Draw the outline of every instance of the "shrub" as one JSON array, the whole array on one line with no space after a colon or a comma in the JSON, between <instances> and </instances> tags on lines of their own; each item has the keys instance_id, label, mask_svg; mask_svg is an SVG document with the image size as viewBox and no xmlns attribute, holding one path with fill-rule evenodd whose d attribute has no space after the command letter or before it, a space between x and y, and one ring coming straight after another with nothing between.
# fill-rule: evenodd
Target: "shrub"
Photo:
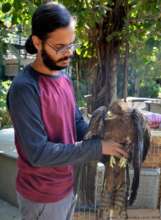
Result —
<instances>
[{"instance_id":1,"label":"shrub","mask_svg":"<svg viewBox=\"0 0 161 220\"><path fill-rule=\"evenodd\" d=\"M9 88L11 84L11 81L7 80L8 81L0 81L0 128L9 127L10 127L12 123L11 122L9 114L7 110L6 101L6 96Z\"/></svg>"},{"instance_id":2,"label":"shrub","mask_svg":"<svg viewBox=\"0 0 161 220\"><path fill-rule=\"evenodd\" d=\"M160 89L160 85L158 84L153 80L147 80L143 82L141 82L140 87L140 97L146 97L155 98L159 96Z\"/></svg>"}]
</instances>

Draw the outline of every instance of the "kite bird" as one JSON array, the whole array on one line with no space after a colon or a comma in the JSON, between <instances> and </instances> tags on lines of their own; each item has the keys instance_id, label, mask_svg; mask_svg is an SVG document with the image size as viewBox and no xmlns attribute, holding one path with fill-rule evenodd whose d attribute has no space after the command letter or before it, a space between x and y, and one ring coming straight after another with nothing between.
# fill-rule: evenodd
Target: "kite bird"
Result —
<instances>
[{"instance_id":1,"label":"kite bird","mask_svg":"<svg viewBox=\"0 0 161 220\"><path fill-rule=\"evenodd\" d=\"M107 220L114 216L118 217L122 217L124 219L128 219L127 212L127 206L132 205L136 198L139 185L140 170L142 164L145 159L149 149L151 136L150 135L150 130L144 117L138 110L134 109L128 107L127 103L120 101L115 101L110 107L108 111L106 107L102 106L95 110L92 116L90 121L89 128L84 138L86 140L91 138L98 137L102 139L107 140L111 139L116 142L121 144L125 148L128 153L129 157L128 159L122 158L120 159L113 156L103 156L102 161L105 166L105 170L104 181L102 189L100 202L97 216L99 220ZM94 179L96 174L96 170L97 162L92 162L87 165L86 169L89 168L88 175L86 182L86 186L89 188L85 191L87 192L86 199L87 203L93 202L92 194L88 192L90 187L90 192L94 187ZM130 184L129 171L129 165L133 167L134 171L133 179L132 180L132 184Z\"/></svg>"}]
</instances>

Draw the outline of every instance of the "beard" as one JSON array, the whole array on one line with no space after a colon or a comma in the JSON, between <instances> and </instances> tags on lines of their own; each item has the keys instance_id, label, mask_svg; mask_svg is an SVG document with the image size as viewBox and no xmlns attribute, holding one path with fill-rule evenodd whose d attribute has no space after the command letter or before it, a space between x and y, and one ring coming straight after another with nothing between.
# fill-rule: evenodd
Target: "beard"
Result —
<instances>
[{"instance_id":1,"label":"beard","mask_svg":"<svg viewBox=\"0 0 161 220\"><path fill-rule=\"evenodd\" d=\"M56 61L54 61L46 51L44 47L43 46L41 53L42 59L44 64L48 69L53 70L60 70L64 69L68 67L68 65L64 66L60 66L56 64L61 61L65 61L70 59L74 56L68 56L67 58L67 56L60 59Z\"/></svg>"}]
</instances>

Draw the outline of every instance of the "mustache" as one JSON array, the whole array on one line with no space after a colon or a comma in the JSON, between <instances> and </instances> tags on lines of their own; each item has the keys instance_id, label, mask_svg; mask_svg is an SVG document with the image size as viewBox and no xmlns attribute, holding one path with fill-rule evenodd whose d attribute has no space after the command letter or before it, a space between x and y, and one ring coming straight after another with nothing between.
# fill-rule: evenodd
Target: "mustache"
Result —
<instances>
[{"instance_id":1,"label":"mustache","mask_svg":"<svg viewBox=\"0 0 161 220\"><path fill-rule=\"evenodd\" d=\"M69 60L70 59L71 60L74 56L72 54L71 56L67 56L62 58L57 61L57 62Z\"/></svg>"}]
</instances>

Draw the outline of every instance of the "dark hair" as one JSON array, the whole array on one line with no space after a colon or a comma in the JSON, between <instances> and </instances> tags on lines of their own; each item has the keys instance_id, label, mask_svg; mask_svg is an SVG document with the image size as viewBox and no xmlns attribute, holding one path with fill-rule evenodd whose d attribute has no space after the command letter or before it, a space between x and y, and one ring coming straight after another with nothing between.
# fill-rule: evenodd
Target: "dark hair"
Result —
<instances>
[{"instance_id":1,"label":"dark hair","mask_svg":"<svg viewBox=\"0 0 161 220\"><path fill-rule=\"evenodd\" d=\"M57 29L59 28L66 27L70 24L72 17L70 13L63 5L50 2L50 3L43 4L37 8L37 9L34 13L32 19L32 34L27 40L25 44L26 51L31 54L33 54L37 53L37 50L34 45L32 41L32 35L36 35L37 36L42 40L46 40L48 33L52 32Z\"/></svg>"}]
</instances>

